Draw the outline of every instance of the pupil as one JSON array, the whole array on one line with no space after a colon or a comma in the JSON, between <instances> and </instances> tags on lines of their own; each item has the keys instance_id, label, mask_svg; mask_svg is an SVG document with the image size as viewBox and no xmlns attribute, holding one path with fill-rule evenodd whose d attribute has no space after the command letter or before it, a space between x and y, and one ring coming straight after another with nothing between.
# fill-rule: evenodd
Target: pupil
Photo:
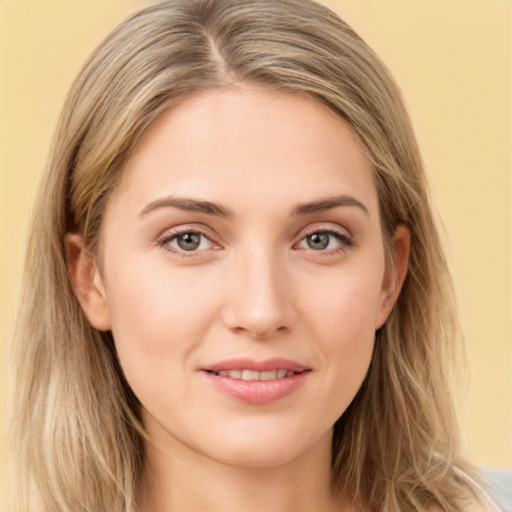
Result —
<instances>
[{"instance_id":1,"label":"pupil","mask_svg":"<svg viewBox=\"0 0 512 512\"><path fill-rule=\"evenodd\" d=\"M308 246L312 249L317 250L321 250L327 248L329 241L329 235L325 233L315 233L308 236L307 239Z\"/></svg>"},{"instance_id":2,"label":"pupil","mask_svg":"<svg viewBox=\"0 0 512 512\"><path fill-rule=\"evenodd\" d=\"M200 235L193 233L186 233L179 236L177 241L180 248L186 251L190 251L194 250L198 248L200 244Z\"/></svg>"}]
</instances>

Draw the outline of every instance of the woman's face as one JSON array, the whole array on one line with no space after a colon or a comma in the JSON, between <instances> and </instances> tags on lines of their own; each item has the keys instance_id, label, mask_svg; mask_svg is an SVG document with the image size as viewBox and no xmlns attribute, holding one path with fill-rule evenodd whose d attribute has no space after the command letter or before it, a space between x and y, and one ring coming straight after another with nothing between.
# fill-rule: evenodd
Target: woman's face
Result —
<instances>
[{"instance_id":1,"label":"woman's face","mask_svg":"<svg viewBox=\"0 0 512 512\"><path fill-rule=\"evenodd\" d=\"M340 118L305 96L249 88L205 92L170 109L156 121L137 144L107 205L93 286L100 304L93 312L84 307L93 326L111 330L126 379L143 406L143 421L150 435L164 447L239 466L279 465L330 446L332 426L352 401L367 372L373 350L375 330L384 322L397 293L395 280L387 278L376 191L368 158L356 136Z\"/></svg>"}]
</instances>

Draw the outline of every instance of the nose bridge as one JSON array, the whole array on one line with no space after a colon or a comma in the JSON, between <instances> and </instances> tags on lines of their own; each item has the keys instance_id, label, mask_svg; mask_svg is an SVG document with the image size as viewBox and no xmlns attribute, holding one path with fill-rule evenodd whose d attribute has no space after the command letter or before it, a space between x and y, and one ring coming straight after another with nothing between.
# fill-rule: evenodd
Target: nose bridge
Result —
<instances>
[{"instance_id":1,"label":"nose bridge","mask_svg":"<svg viewBox=\"0 0 512 512\"><path fill-rule=\"evenodd\" d=\"M230 274L230 290L224 312L224 322L231 329L249 334L257 338L269 337L278 331L283 331L291 328L296 319L296 314L292 296L288 273L282 258L273 247L251 244L247 249L239 252L232 263Z\"/></svg>"}]
</instances>

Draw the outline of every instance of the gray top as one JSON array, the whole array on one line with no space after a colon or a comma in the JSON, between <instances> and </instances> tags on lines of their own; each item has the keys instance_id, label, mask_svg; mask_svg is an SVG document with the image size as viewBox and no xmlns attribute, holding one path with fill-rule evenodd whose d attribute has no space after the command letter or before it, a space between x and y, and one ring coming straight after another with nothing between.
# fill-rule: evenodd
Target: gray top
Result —
<instances>
[{"instance_id":1,"label":"gray top","mask_svg":"<svg viewBox=\"0 0 512 512\"><path fill-rule=\"evenodd\" d=\"M489 495L501 509L504 512L512 512L512 469L493 467L481 467L484 485L486 491Z\"/></svg>"}]
</instances>

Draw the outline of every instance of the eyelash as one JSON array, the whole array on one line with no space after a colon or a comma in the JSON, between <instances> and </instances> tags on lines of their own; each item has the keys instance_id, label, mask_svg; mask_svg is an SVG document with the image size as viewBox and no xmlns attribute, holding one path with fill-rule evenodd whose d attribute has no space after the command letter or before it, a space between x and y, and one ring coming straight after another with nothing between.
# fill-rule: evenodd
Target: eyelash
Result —
<instances>
[{"instance_id":1,"label":"eyelash","mask_svg":"<svg viewBox=\"0 0 512 512\"><path fill-rule=\"evenodd\" d=\"M196 228L182 228L166 234L157 240L158 245L166 250L182 257L192 257L202 250L194 250L188 251L170 246L170 243L179 237L188 234L193 235L197 235L206 239L216 248L220 248L220 245L215 242L210 235L207 234Z\"/></svg>"},{"instance_id":2,"label":"eyelash","mask_svg":"<svg viewBox=\"0 0 512 512\"><path fill-rule=\"evenodd\" d=\"M333 249L321 250L317 250L310 248L303 248L319 255L332 255L346 250L354 245L351 236L344 232L329 227L329 229L313 229L303 232L299 242L293 245L296 247L310 236L317 234L324 234L333 237L339 242L339 246ZM158 245L168 251L183 257L191 257L204 250L194 250L188 251L176 248L170 246L170 243L179 237L186 234L197 235L206 238L217 250L221 246L213 240L211 236L196 228L183 228L166 234L157 241Z\"/></svg>"},{"instance_id":3,"label":"eyelash","mask_svg":"<svg viewBox=\"0 0 512 512\"><path fill-rule=\"evenodd\" d=\"M345 232L339 231L333 228L324 229L320 229L316 228L318 229L313 229L303 232L300 240L296 246L307 239L309 237L315 234L323 234L328 235L335 238L339 242L339 246L335 248L331 249L323 250L316 250L311 248L305 249L322 256L327 256L339 253L345 251L354 245L352 237Z\"/></svg>"}]
</instances>

